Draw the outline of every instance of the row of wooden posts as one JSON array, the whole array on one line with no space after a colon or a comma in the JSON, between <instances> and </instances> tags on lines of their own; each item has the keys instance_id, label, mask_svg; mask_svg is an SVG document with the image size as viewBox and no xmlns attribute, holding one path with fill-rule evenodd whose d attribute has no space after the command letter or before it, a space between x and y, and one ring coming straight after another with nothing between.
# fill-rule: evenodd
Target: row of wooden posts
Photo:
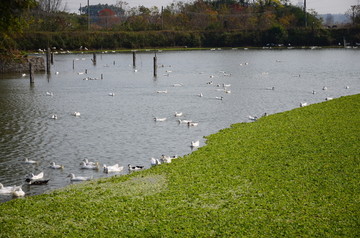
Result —
<instances>
[{"instance_id":1,"label":"row of wooden posts","mask_svg":"<svg viewBox=\"0 0 360 238\"><path fill-rule=\"evenodd\" d=\"M46 70L47 74L50 74L50 67L53 63L54 65L54 52L51 52L49 47L48 49L47 47L46 54ZM29 67L30 83L33 84L34 82L34 71L33 66L31 62L29 62ZM153 73L154 77L157 77L157 57L155 52L155 56L153 58ZM135 69L136 65L136 53L137 52L133 51L133 66ZM93 56L92 61L95 66L96 64L96 53L93 53ZM73 60L73 69L75 69L75 60ZM103 74L101 74L101 78L103 79ZM115 60L114 63L115 65Z\"/></svg>"}]
</instances>

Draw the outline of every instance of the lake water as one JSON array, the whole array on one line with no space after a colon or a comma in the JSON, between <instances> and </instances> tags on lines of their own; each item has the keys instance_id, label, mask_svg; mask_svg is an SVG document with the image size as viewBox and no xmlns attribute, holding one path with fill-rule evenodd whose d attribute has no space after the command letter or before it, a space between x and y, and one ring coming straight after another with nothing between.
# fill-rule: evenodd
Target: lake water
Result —
<instances>
[{"instance_id":1,"label":"lake water","mask_svg":"<svg viewBox=\"0 0 360 238\"><path fill-rule=\"evenodd\" d=\"M158 76L153 78L153 52L137 53L137 67L133 69L131 53L110 53L97 55L97 64L93 65L90 54L63 54L55 55L55 61L50 74L35 74L35 83L31 85L27 74L24 78L20 73L0 75L0 182L6 186L24 184L23 189L27 195L35 195L71 184L68 173L96 178L109 176L102 171L82 170L79 164L84 158L104 164L111 165L118 163L126 168L119 174L127 174L127 164L150 166L150 157L160 158L161 155L183 155L191 153L190 141L200 140L200 146L204 145L203 136L210 135L237 122L249 122L248 115L259 116L265 113L272 114L296 108L303 102L310 104L325 101L326 97L336 98L341 96L356 94L360 92L360 52L356 49L335 49L249 50L240 49L236 50L220 50L169 52L157 53ZM26 185L23 178L30 173L36 174L42 171L50 181L47 185L37 186ZM189 119L199 123L195 128L178 123L175 112L183 112L181 119ZM55 170L48 168L51 161L64 165L64 170ZM25 157L37 161L36 165L23 164ZM0 202L11 200L11 196L0 195ZM167 117L165 122L155 122L153 117ZM223 84L231 84L227 88L232 93L224 93ZM81 112L80 118L71 115L76 111ZM98 78L100 80L83 80L87 77ZM50 118L52 114L57 114L58 119L54 120ZM54 96L47 96L46 92L52 92ZM157 93L166 89L167 93ZM111 91L116 96L108 96ZM87 70L88 74L79 74ZM76 65L73 70L73 59ZM223 100L215 99L222 96ZM322 90L325 85L328 90Z\"/></svg>"}]
</instances>

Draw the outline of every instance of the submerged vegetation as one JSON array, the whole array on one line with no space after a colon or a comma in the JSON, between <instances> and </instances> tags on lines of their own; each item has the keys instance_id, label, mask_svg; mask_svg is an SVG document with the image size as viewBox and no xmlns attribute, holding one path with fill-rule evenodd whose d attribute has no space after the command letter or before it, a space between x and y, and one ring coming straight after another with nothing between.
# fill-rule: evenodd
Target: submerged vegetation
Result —
<instances>
[{"instance_id":1,"label":"submerged vegetation","mask_svg":"<svg viewBox=\"0 0 360 238\"><path fill-rule=\"evenodd\" d=\"M360 95L339 98L334 100L264 117L255 122L236 124L213 135L207 136L207 145L190 154L175 160L170 164L159 165L150 169L128 175L101 179L74 185L42 195L13 200L0 205L0 237L38 236L43 237L65 236L80 237L116 237L120 236L133 237L331 237L355 237L359 236L360 207L359 200L360 188L359 184L360 178L359 164L360 160Z\"/></svg>"}]
</instances>

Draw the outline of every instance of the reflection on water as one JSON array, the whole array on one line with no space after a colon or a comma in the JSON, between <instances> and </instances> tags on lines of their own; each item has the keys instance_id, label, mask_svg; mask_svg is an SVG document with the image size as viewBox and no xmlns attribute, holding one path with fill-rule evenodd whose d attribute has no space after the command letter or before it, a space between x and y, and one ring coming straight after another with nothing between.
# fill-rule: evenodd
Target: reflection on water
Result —
<instances>
[{"instance_id":1,"label":"reflection on water","mask_svg":"<svg viewBox=\"0 0 360 238\"><path fill-rule=\"evenodd\" d=\"M79 164L84 158L104 164L110 165L118 163L126 168L128 164L150 166L150 157L158 158L162 155L184 155L191 152L190 142L200 140L200 145L204 145L203 137L238 122L250 122L248 116L261 116L264 112L271 114L299 107L301 102L314 103L322 102L327 97L336 97L359 93L360 86L359 79L360 53L356 50L336 49L338 50L246 50L175 52L165 52L158 54L158 78L153 78L152 63L153 53L137 53L137 68L132 68L132 54L105 54L97 56L97 65L93 65L91 61L92 55L56 55L51 75L35 74L35 85L30 85L28 77L20 74L1 75L0 86L0 182L6 186L23 184L23 190L29 195L38 194L70 184L69 173L84 176L102 177L109 176L101 171L81 170ZM24 184L25 174L42 172L50 179L48 185L30 186ZM178 123L178 119L190 119L199 125L189 127L185 124ZM51 161L64 165L64 170L54 170L49 167ZM35 165L22 163L26 157L38 161ZM153 117L166 118L163 122L155 122ZM10 196L0 196L0 201L10 200ZM183 112L183 117L174 117L175 112ZM73 112L80 112L81 116L75 117ZM58 116L57 120L50 119L53 114ZM75 58L75 70L71 67ZM126 169L119 174L128 173ZM325 85L328 90L321 90ZM97 80L83 80L89 78ZM223 101L216 98L223 97Z\"/></svg>"}]
</instances>

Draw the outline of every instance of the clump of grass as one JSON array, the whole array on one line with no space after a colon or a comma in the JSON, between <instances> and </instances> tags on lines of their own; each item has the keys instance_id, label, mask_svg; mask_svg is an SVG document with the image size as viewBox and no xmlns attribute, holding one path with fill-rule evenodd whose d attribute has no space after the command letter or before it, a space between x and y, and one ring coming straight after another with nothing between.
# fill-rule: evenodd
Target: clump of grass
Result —
<instances>
[{"instance_id":1,"label":"clump of grass","mask_svg":"<svg viewBox=\"0 0 360 238\"><path fill-rule=\"evenodd\" d=\"M175 160L170 164L163 165L129 175L96 180L37 196L14 200L0 205L0 237L41 236L41 237L60 236L87 237L91 236L108 237L124 236L129 237L275 237L283 236L292 237L355 237L359 236L360 152L360 114L360 95L354 95L269 116L252 123L239 123L207 137L207 145L191 154Z\"/></svg>"}]
</instances>

